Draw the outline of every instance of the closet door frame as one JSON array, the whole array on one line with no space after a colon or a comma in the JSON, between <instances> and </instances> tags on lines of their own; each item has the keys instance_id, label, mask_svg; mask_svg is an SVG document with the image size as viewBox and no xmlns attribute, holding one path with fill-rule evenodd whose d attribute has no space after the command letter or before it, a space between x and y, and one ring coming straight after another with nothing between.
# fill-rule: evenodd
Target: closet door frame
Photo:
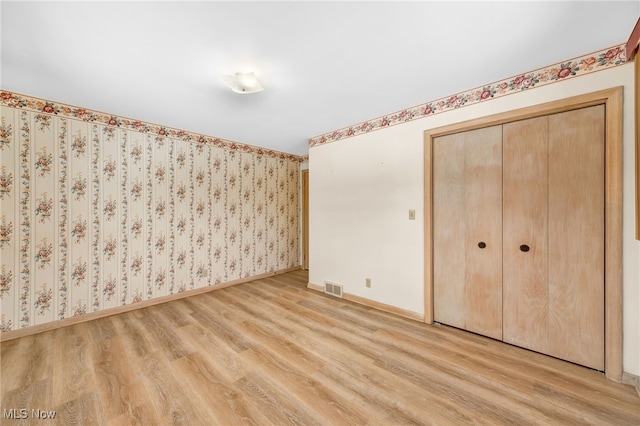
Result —
<instances>
[{"instance_id":1,"label":"closet door frame","mask_svg":"<svg viewBox=\"0 0 640 426\"><path fill-rule=\"evenodd\" d=\"M622 86L506 112L424 131L424 172L425 208L424 212L425 246L424 322L432 325L434 312L433 297L433 208L432 154L433 140L438 137L485 127L504 124L509 122L542 116L600 104L605 104L605 263L605 374L607 378L619 382L622 378L622 144L622 109L623 90Z\"/></svg>"}]
</instances>

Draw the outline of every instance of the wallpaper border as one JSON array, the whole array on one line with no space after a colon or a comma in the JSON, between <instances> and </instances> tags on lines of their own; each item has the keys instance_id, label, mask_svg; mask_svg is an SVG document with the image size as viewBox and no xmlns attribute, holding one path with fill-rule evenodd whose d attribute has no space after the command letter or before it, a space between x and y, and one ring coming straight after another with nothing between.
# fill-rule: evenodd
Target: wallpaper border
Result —
<instances>
[{"instance_id":1,"label":"wallpaper border","mask_svg":"<svg viewBox=\"0 0 640 426\"><path fill-rule=\"evenodd\" d=\"M38 113L81 120L86 122L99 124L136 131L142 133L156 135L160 137L167 137L201 145L209 145L234 151L248 153L303 163L306 156L300 156L224 139L160 125L79 107L22 94L0 88L0 105L12 108L26 110Z\"/></svg>"},{"instance_id":2,"label":"wallpaper border","mask_svg":"<svg viewBox=\"0 0 640 426\"><path fill-rule=\"evenodd\" d=\"M323 145L400 124L424 118L433 115L476 104L516 93L599 71L626 63L625 50L625 43L587 54L545 67L491 83L445 97L347 127L313 137L308 140L309 148Z\"/></svg>"}]
</instances>

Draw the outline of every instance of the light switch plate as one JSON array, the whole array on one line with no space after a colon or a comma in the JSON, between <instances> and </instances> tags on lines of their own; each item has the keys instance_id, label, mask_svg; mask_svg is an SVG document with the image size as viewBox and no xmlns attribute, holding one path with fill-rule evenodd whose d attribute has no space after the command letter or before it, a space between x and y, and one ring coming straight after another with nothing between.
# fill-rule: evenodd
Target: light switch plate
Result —
<instances>
[{"instance_id":1,"label":"light switch plate","mask_svg":"<svg viewBox=\"0 0 640 426\"><path fill-rule=\"evenodd\" d=\"M415 220L415 210L411 209L410 211L409 209L409 220Z\"/></svg>"}]
</instances>

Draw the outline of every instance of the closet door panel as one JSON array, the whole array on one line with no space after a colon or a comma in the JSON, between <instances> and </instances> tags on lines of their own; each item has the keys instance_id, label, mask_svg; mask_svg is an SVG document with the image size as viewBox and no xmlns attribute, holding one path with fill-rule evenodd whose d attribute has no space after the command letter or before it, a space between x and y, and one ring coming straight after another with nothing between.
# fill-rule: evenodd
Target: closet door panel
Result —
<instances>
[{"instance_id":1,"label":"closet door panel","mask_svg":"<svg viewBox=\"0 0 640 426\"><path fill-rule=\"evenodd\" d=\"M604 369L604 132L604 105L599 105L549 116L549 309L550 355L600 370Z\"/></svg>"},{"instance_id":2,"label":"closet door panel","mask_svg":"<svg viewBox=\"0 0 640 426\"><path fill-rule=\"evenodd\" d=\"M445 324L464 329L466 325L465 316L466 305L464 292L465 282L465 234L466 230L464 190L464 138L459 134L436 138L433 143L433 249L434 299L434 320Z\"/></svg>"},{"instance_id":3,"label":"closet door panel","mask_svg":"<svg viewBox=\"0 0 640 426\"><path fill-rule=\"evenodd\" d=\"M498 339L502 339L502 158L502 127L498 126L471 132L465 142L465 221L467 226L465 250L466 254L465 276L466 318L467 330ZM479 247L484 243L484 248Z\"/></svg>"},{"instance_id":4,"label":"closet door panel","mask_svg":"<svg viewBox=\"0 0 640 426\"><path fill-rule=\"evenodd\" d=\"M498 339L502 338L502 150L502 126L488 128L441 137L434 140L433 150L434 256L434 320Z\"/></svg>"},{"instance_id":5,"label":"closet door panel","mask_svg":"<svg viewBox=\"0 0 640 426\"><path fill-rule=\"evenodd\" d=\"M547 353L549 349L548 332L548 242L547 236L548 194L548 117L540 117L511 123L504 124L503 155L503 189L504 193L503 212L503 337L506 342L537 351Z\"/></svg>"}]
</instances>

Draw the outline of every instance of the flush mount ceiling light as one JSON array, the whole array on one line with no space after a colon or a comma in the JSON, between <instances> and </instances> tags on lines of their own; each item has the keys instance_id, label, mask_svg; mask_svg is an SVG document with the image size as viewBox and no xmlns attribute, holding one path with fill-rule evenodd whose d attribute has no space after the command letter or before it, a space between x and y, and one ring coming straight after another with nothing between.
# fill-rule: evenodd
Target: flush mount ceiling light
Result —
<instances>
[{"instance_id":1,"label":"flush mount ceiling light","mask_svg":"<svg viewBox=\"0 0 640 426\"><path fill-rule=\"evenodd\" d=\"M235 73L235 75L226 75L222 76L222 79L227 86L237 93L244 94L250 94L260 92L264 90L253 72L247 73Z\"/></svg>"}]
</instances>

